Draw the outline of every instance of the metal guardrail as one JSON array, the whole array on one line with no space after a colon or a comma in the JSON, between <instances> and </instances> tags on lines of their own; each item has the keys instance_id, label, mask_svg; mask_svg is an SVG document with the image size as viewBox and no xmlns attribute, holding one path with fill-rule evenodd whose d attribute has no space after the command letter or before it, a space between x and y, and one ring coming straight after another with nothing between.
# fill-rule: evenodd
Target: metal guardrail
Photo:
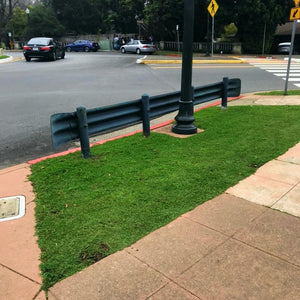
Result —
<instances>
[{"instance_id":1,"label":"metal guardrail","mask_svg":"<svg viewBox=\"0 0 300 300\"><path fill-rule=\"evenodd\" d=\"M146 137L150 135L150 120L175 111L179 109L179 103L181 92L176 92L149 97L148 95L144 95L139 99L115 105L91 109L86 110L84 107L78 107L76 112L68 113L60 113L52 115L50 119L51 130L53 147L56 148L60 145L79 138L81 146L81 150L84 158L90 157L89 136L101 133L114 131L114 130L127 127L139 123L143 122L143 133ZM237 78L233 79L229 79L225 77L222 82L212 84L200 87L193 88L193 99L194 105L207 102L215 99L222 98L222 108L227 108L227 98L239 96L241 88L241 80Z\"/></svg>"}]
</instances>

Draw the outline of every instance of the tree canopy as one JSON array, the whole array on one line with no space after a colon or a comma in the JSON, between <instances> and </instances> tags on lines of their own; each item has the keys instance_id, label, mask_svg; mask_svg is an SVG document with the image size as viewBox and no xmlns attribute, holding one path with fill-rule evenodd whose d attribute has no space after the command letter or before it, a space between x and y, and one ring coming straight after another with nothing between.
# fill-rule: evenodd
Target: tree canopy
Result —
<instances>
[{"instance_id":1,"label":"tree canopy","mask_svg":"<svg viewBox=\"0 0 300 300\"><path fill-rule=\"evenodd\" d=\"M0 0L0 29L1 27L0 38L6 35L5 30L14 30L15 35L65 35L70 33L75 34L120 33L140 33L144 36L153 36L155 40L176 40L176 28L179 28L179 33L182 37L184 0L63 0L42 0L38 1L22 0ZM288 21L290 10L294 5L293 0L217 0L219 8L214 18L215 28L215 37L221 37L225 32L225 28L230 24L234 25L237 30L236 38L243 43L243 48L247 51L256 51L261 48L262 41L259 37L265 34L266 48L271 45L272 39L277 25ZM207 9L210 0L195 1L195 18L194 41L205 41L211 22ZM27 23L24 10L31 2L30 17Z\"/></svg>"},{"instance_id":2,"label":"tree canopy","mask_svg":"<svg viewBox=\"0 0 300 300\"><path fill-rule=\"evenodd\" d=\"M55 14L51 7L45 7L40 4L35 6L30 9L30 13L28 16L28 24L25 31L27 36L52 36L56 37L64 34L64 28L57 19Z\"/></svg>"},{"instance_id":3,"label":"tree canopy","mask_svg":"<svg viewBox=\"0 0 300 300\"><path fill-rule=\"evenodd\" d=\"M240 42L242 42L244 50L247 51L257 52L261 47L262 39L265 30L266 36L266 41L267 47L271 46L272 41L277 25L283 24L287 22L289 17L290 9L293 5L293 1L281 0L245 0L241 1L231 0L224 0L220 6L220 20L223 24L226 20L227 24L232 22L236 25L238 30L237 34Z\"/></svg>"}]
</instances>

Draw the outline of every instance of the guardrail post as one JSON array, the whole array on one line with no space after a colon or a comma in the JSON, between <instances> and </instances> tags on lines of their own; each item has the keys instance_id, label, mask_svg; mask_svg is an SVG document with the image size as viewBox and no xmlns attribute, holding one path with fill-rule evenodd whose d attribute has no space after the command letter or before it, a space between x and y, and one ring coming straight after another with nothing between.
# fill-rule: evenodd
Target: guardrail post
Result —
<instances>
[{"instance_id":1,"label":"guardrail post","mask_svg":"<svg viewBox=\"0 0 300 300\"><path fill-rule=\"evenodd\" d=\"M228 77L224 77L223 80L223 87L222 100L221 109L226 109L227 107L228 90L228 87L229 81Z\"/></svg>"},{"instance_id":2,"label":"guardrail post","mask_svg":"<svg viewBox=\"0 0 300 300\"><path fill-rule=\"evenodd\" d=\"M76 110L76 112L78 120L79 133L81 149L82 154L84 158L90 158L90 149L88 132L88 128L87 115L85 107L78 107Z\"/></svg>"},{"instance_id":3,"label":"guardrail post","mask_svg":"<svg viewBox=\"0 0 300 300\"><path fill-rule=\"evenodd\" d=\"M142 100L141 98L142 104L142 110L143 128L143 134L145 137L149 137L150 135L150 124L149 107L149 97L147 94L143 94L145 95L142 95Z\"/></svg>"},{"instance_id":4,"label":"guardrail post","mask_svg":"<svg viewBox=\"0 0 300 300\"><path fill-rule=\"evenodd\" d=\"M195 90L194 86L191 86L191 93L193 104L195 100ZM195 105L194 103L193 106Z\"/></svg>"}]
</instances>

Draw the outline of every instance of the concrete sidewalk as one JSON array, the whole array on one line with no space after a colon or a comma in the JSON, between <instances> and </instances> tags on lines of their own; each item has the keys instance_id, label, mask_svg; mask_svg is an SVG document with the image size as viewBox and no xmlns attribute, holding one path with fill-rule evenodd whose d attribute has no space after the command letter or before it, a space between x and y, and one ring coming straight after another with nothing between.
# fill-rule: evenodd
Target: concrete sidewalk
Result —
<instances>
[{"instance_id":1,"label":"concrete sidewalk","mask_svg":"<svg viewBox=\"0 0 300 300\"><path fill-rule=\"evenodd\" d=\"M46 298L44 293L41 289L42 280L39 267L40 261L40 251L37 244L37 239L35 235L35 221L34 212L35 206L33 189L31 184L28 179L30 173L30 166L27 162L7 169L0 170L0 197L6 197L24 195L26 200L26 211L25 216L15 220L0 222L0 238L1 242L0 251L0 300L18 300L22 299L27 300L37 299L41 300Z\"/></svg>"},{"instance_id":2,"label":"concrete sidewalk","mask_svg":"<svg viewBox=\"0 0 300 300\"><path fill-rule=\"evenodd\" d=\"M300 289L300 143L282 155L259 168L256 173L230 188L223 194L201 205L145 237L129 247L106 258L78 273L58 283L49 290L49 299L169 299L299 299ZM0 171L0 197L23 195L26 197L26 216L10 221L0 222L0 299L45 299L44 293L40 290L42 281L39 272L39 251L34 234L34 195L31 184L27 178L30 173L30 165L26 163ZM229 102L227 106L236 105L275 105L300 105L300 97L294 96L279 97L248 94L238 100Z\"/></svg>"}]
</instances>

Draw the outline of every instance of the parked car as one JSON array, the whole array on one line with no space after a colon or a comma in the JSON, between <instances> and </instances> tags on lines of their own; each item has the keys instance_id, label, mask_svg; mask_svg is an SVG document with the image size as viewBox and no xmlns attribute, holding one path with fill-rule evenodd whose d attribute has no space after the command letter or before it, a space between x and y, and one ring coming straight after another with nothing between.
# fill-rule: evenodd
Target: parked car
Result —
<instances>
[{"instance_id":1,"label":"parked car","mask_svg":"<svg viewBox=\"0 0 300 300\"><path fill-rule=\"evenodd\" d=\"M290 42L282 42L284 43L279 43L277 49L278 53L281 54L289 54L290 50L291 44Z\"/></svg>"},{"instance_id":2,"label":"parked car","mask_svg":"<svg viewBox=\"0 0 300 300\"><path fill-rule=\"evenodd\" d=\"M121 51L122 53L131 52L139 54L143 53L147 53L151 54L155 52L156 50L156 46L151 42L144 40L133 40L121 46Z\"/></svg>"},{"instance_id":3,"label":"parked car","mask_svg":"<svg viewBox=\"0 0 300 300\"><path fill-rule=\"evenodd\" d=\"M65 47L66 51L70 52L73 51L82 51L86 52L93 51L95 52L100 49L100 47L98 43L93 41L85 40L77 40L72 43L66 45Z\"/></svg>"},{"instance_id":4,"label":"parked car","mask_svg":"<svg viewBox=\"0 0 300 300\"><path fill-rule=\"evenodd\" d=\"M59 56L62 60L65 56L65 50L62 44L52 38L46 37L34 37L36 38L31 38L23 48L23 53L25 58L28 62L33 58L47 59L50 60L55 61Z\"/></svg>"}]
</instances>

